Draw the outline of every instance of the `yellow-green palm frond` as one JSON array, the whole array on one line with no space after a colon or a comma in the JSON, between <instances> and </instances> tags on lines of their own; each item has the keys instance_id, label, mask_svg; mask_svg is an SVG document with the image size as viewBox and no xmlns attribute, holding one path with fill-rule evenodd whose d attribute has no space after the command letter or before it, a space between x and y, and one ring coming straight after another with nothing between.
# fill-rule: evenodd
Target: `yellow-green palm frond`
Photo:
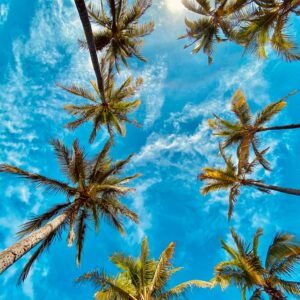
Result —
<instances>
[{"instance_id":1,"label":"yellow-green palm frond","mask_svg":"<svg viewBox=\"0 0 300 300\"><path fill-rule=\"evenodd\" d=\"M290 97L297 93L297 90L293 91L286 96L282 98L278 101L270 104L264 108L261 112L258 112L255 121L255 127L257 127L261 126L269 121L277 114L282 111L282 109L287 105L286 100Z\"/></svg>"},{"instance_id":2,"label":"yellow-green palm frond","mask_svg":"<svg viewBox=\"0 0 300 300\"><path fill-rule=\"evenodd\" d=\"M65 105L64 109L71 115L78 117L75 121L69 122L66 126L67 128L74 129L89 121L93 121L93 129L90 135L90 143L93 142L98 132L101 128L106 127L109 134L112 137L116 131L120 136L125 136L126 132L126 128L125 124L128 123L139 126L137 122L128 118L128 114L132 113L142 104L140 99L130 101L128 100L136 95L143 81L141 77L136 79L135 83L132 83L132 77L127 78L119 87L115 86L114 76L111 70L107 71L106 63L102 60L101 70L104 80L105 96L106 100L104 102L97 86L95 82L91 80L91 84L96 94L96 96L84 89L73 86L70 88L63 88L73 94L79 95L93 101L93 104L89 104L75 105L71 104Z\"/></svg>"},{"instance_id":3,"label":"yellow-green palm frond","mask_svg":"<svg viewBox=\"0 0 300 300\"><path fill-rule=\"evenodd\" d=\"M240 194L240 188L239 184L236 184L232 187L231 188L229 194L229 201L228 216L228 220L231 220L234 208L234 206L237 201L237 199Z\"/></svg>"},{"instance_id":4,"label":"yellow-green palm frond","mask_svg":"<svg viewBox=\"0 0 300 300\"><path fill-rule=\"evenodd\" d=\"M90 273L86 273L75 280L78 283L85 283L89 282L96 286L100 286L101 290L95 294L95 298L103 300L106 299L115 299L120 300L124 299L129 300L137 300L134 289L130 281L126 276L120 276L112 277L108 276L105 272L100 272L96 270Z\"/></svg>"},{"instance_id":5,"label":"yellow-green palm frond","mask_svg":"<svg viewBox=\"0 0 300 300\"><path fill-rule=\"evenodd\" d=\"M168 245L168 246L162 253L156 265L155 271L149 288L150 292L150 293L154 293L155 290L161 290L166 284L169 279L169 275L168 272L171 267L172 267L171 260L173 257L174 253L175 243L173 242Z\"/></svg>"},{"instance_id":6,"label":"yellow-green palm frond","mask_svg":"<svg viewBox=\"0 0 300 300\"><path fill-rule=\"evenodd\" d=\"M231 233L235 243L235 249L223 241L221 241L223 249L232 257L227 261L220 262L215 268L215 276L211 281L214 286L220 284L222 288L226 288L231 283L235 285L242 290L242 297L246 300L246 291L252 291L252 295L250 299L262 299L262 293L264 292L270 295L276 291L281 291L280 294L283 298L285 293L296 295L300 295L300 282L294 281L288 281L283 277L295 275L296 267L300 264L299 242L295 240L294 236L286 233L278 233L274 239L268 250L265 266L262 265L261 260L258 254L258 249L259 239L263 232L262 229L258 229L255 234L252 240L252 248L241 238L237 234L233 229Z\"/></svg>"},{"instance_id":7,"label":"yellow-green palm frond","mask_svg":"<svg viewBox=\"0 0 300 300\"><path fill-rule=\"evenodd\" d=\"M104 218L117 228L122 233L124 234L123 219L126 218L136 223L139 221L138 215L120 201L120 198L133 190L126 184L140 175L138 174L123 176L121 173L132 157L114 162L109 156L109 151L112 144L111 141L107 142L101 151L92 159L87 159L85 152L80 146L76 139L70 149L58 140L51 141L61 169L71 183L70 184L38 174L28 172L16 167L5 164L0 165L0 172L12 174L31 181L51 191L63 193L66 197L65 203L56 205L44 213L34 217L23 225L19 233L20 238L26 236L58 217L63 220L60 226L56 228L41 241L41 243L26 265L20 277L20 282L25 279L34 261L41 255L43 251L49 247L56 237L59 237L61 232L66 226L69 228L68 243L71 247L74 238L76 242L77 256L77 263L80 263L87 226L90 219L94 221L97 230L100 220Z\"/></svg>"},{"instance_id":8,"label":"yellow-green palm frond","mask_svg":"<svg viewBox=\"0 0 300 300\"><path fill-rule=\"evenodd\" d=\"M243 125L248 125L252 118L248 103L244 94L242 91L243 90L238 89L233 96L231 100L231 109L235 114Z\"/></svg>"},{"instance_id":9,"label":"yellow-green palm frond","mask_svg":"<svg viewBox=\"0 0 300 300\"><path fill-rule=\"evenodd\" d=\"M265 154L269 151L270 147L268 147L264 149L261 151L258 150L257 145L257 140L255 137L252 141L252 147L255 154L255 157L252 162L250 162L245 170L245 174L251 174L258 163L263 166L263 168L269 171L273 171L272 170L270 163L264 158Z\"/></svg>"},{"instance_id":10,"label":"yellow-green palm frond","mask_svg":"<svg viewBox=\"0 0 300 300\"><path fill-rule=\"evenodd\" d=\"M254 256L258 256L259 239L263 234L263 230L262 228L258 228L253 238L252 243L252 249Z\"/></svg>"},{"instance_id":11,"label":"yellow-green palm frond","mask_svg":"<svg viewBox=\"0 0 300 300\"><path fill-rule=\"evenodd\" d=\"M41 186L45 187L47 191L54 192L61 192L71 197L76 193L76 189L61 181L53 179L34 173L28 172L17 167L6 164L0 164L0 173L5 173L14 175L27 180L31 181L37 185L37 186Z\"/></svg>"},{"instance_id":12,"label":"yellow-green palm frond","mask_svg":"<svg viewBox=\"0 0 300 300\"><path fill-rule=\"evenodd\" d=\"M214 58L212 57L214 49L214 44L218 41L219 37L219 28L214 25L210 17L202 17L198 19L200 20L193 21L186 18L185 23L187 27L187 33L179 38L188 38L192 40L192 43L184 45L184 48L188 48L193 44L195 44L192 51L192 54L196 54L202 50L208 57L208 63L211 64Z\"/></svg>"},{"instance_id":13,"label":"yellow-green palm frond","mask_svg":"<svg viewBox=\"0 0 300 300\"><path fill-rule=\"evenodd\" d=\"M204 167L201 174L199 174L198 179L202 181L209 180L222 182L227 183L236 183L239 181L237 177L233 174L231 170L229 170L218 168L220 169L207 167L205 169Z\"/></svg>"},{"instance_id":14,"label":"yellow-green palm frond","mask_svg":"<svg viewBox=\"0 0 300 300\"><path fill-rule=\"evenodd\" d=\"M205 0L201 1L187 0L183 0L182 3L189 11L196 13L201 15L208 16L210 15L211 9L210 1Z\"/></svg>"},{"instance_id":15,"label":"yellow-green palm frond","mask_svg":"<svg viewBox=\"0 0 300 300\"><path fill-rule=\"evenodd\" d=\"M68 92L74 95L79 96L92 101L92 102L96 102L96 97L90 92L84 88L73 85L69 87L64 86L59 84L57 84L59 87Z\"/></svg>"},{"instance_id":16,"label":"yellow-green palm frond","mask_svg":"<svg viewBox=\"0 0 300 300\"><path fill-rule=\"evenodd\" d=\"M173 288L168 289L166 285L169 278L182 268L173 268L171 261L174 253L175 243L170 243L166 249L162 253L157 261L149 258L149 247L147 237L142 241L140 257L136 258L119 253L112 255L110 259L121 271L114 277L110 277L104 273L99 273L97 270L83 275L75 281L81 283L90 282L97 286L100 290L95 295L96 299L127 300L152 299L163 300L176 298L182 295L187 289L194 287L212 287L212 283L199 280L192 280L179 284Z\"/></svg>"},{"instance_id":17,"label":"yellow-green palm frond","mask_svg":"<svg viewBox=\"0 0 300 300\"><path fill-rule=\"evenodd\" d=\"M293 235L286 233L278 233L275 237L272 244L270 246L267 253L266 262L266 268L270 270L277 267L275 266L281 261L291 256L297 255L300 259L300 244L295 238Z\"/></svg>"},{"instance_id":18,"label":"yellow-green palm frond","mask_svg":"<svg viewBox=\"0 0 300 300\"><path fill-rule=\"evenodd\" d=\"M178 285L163 293L157 297L158 299L159 300L166 300L171 299L175 297L176 298L182 297L186 291L194 287L201 288L212 288L212 284L213 283L204 281L198 280L192 280L185 282Z\"/></svg>"},{"instance_id":19,"label":"yellow-green palm frond","mask_svg":"<svg viewBox=\"0 0 300 300\"><path fill-rule=\"evenodd\" d=\"M136 0L129 6L126 0L122 0L118 1L110 0L108 1L109 11L106 12L102 2L99 8L91 4L88 8L90 19L99 29L95 32L94 37L96 48L98 51L106 50L106 58L114 64L119 73L119 61L122 61L127 68L128 66L127 59L134 56L143 61L147 61L140 53L140 49L143 43L143 38L153 32L154 28L154 23L150 21L143 24L138 23L141 17L142 17L151 5L152 1L148 0ZM82 47L86 47L86 42L81 42Z\"/></svg>"},{"instance_id":20,"label":"yellow-green palm frond","mask_svg":"<svg viewBox=\"0 0 300 300\"><path fill-rule=\"evenodd\" d=\"M274 50L280 55L287 61L300 60L300 53L294 41L292 41L290 37L286 32L286 28L288 20L288 15L284 15L277 19L277 20L271 40L271 44Z\"/></svg>"},{"instance_id":21,"label":"yellow-green palm frond","mask_svg":"<svg viewBox=\"0 0 300 300\"><path fill-rule=\"evenodd\" d=\"M291 295L300 295L300 282L293 281L289 281L277 278L275 278L275 282L280 289Z\"/></svg>"}]
</instances>

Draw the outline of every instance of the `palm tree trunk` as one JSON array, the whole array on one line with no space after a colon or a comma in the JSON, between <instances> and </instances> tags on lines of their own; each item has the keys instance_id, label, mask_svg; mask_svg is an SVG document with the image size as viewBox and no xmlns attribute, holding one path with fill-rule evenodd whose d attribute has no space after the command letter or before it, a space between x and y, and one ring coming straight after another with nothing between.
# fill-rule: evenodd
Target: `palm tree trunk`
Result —
<instances>
[{"instance_id":1,"label":"palm tree trunk","mask_svg":"<svg viewBox=\"0 0 300 300\"><path fill-rule=\"evenodd\" d=\"M258 129L257 132L269 131L274 130L282 130L291 129L300 128L300 124L290 124L292 125L277 126L262 128Z\"/></svg>"},{"instance_id":2,"label":"palm tree trunk","mask_svg":"<svg viewBox=\"0 0 300 300\"><path fill-rule=\"evenodd\" d=\"M46 224L42 227L33 232L28 236L19 241L12 246L0 252L0 274L8 268L20 258L28 252L51 233L57 229L61 225L65 222L68 217L68 213L64 212Z\"/></svg>"},{"instance_id":3,"label":"palm tree trunk","mask_svg":"<svg viewBox=\"0 0 300 300\"><path fill-rule=\"evenodd\" d=\"M248 185L253 186L254 186L267 190L277 191L282 193L291 194L293 195L300 196L300 190L296 189L286 188L279 187L277 186L269 185L257 182L252 182Z\"/></svg>"},{"instance_id":4,"label":"palm tree trunk","mask_svg":"<svg viewBox=\"0 0 300 300\"><path fill-rule=\"evenodd\" d=\"M88 13L86 8L85 1L83 0L75 0L75 2L81 21L85 34L90 54L95 74L97 79L97 83L101 96L103 104L106 104L106 101L104 92L104 88L103 79L101 73L95 45L92 29L89 19Z\"/></svg>"}]
</instances>

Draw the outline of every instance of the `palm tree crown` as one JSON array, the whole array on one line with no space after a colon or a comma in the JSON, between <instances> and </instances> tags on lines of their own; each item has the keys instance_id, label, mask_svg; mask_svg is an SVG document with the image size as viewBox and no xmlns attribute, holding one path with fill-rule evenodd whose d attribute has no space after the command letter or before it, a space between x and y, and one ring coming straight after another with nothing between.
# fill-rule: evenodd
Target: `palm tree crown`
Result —
<instances>
[{"instance_id":1,"label":"palm tree crown","mask_svg":"<svg viewBox=\"0 0 300 300\"><path fill-rule=\"evenodd\" d=\"M93 129L90 135L90 142L93 142L99 130L102 126L106 127L109 134L112 137L115 131L124 136L126 132L125 123L127 122L139 126L135 120L128 119L127 115L139 107L141 100L137 99L131 102L127 100L134 96L137 92L143 81L141 77L136 80L135 84L132 84L132 76L128 77L125 82L118 87L115 86L114 75L111 66L107 72L105 69L105 64L102 60L101 74L102 73L104 80L104 85L105 103L103 100L97 86L94 81L90 81L95 93L93 93L84 88L74 85L70 87L60 86L63 89L74 95L82 97L88 101L88 104L78 105L69 104L64 107L66 111L75 116L79 117L78 119L67 124L67 128L74 129L86 122L92 120L93 122Z\"/></svg>"},{"instance_id":2,"label":"palm tree crown","mask_svg":"<svg viewBox=\"0 0 300 300\"><path fill-rule=\"evenodd\" d=\"M119 71L119 59L128 67L127 60L128 58L134 56L142 61L146 61L144 57L140 54L140 49L143 43L143 37L151 33L154 28L154 22L149 22L139 25L139 20L151 5L152 1L150 0L135 0L131 7L128 7L127 0L107 0L109 15L106 11L102 1L100 9L91 4L89 5L88 10L91 21L101 29L94 33L94 37L96 49L100 51L106 48L106 57L114 62L118 71ZM85 41L81 45L85 47Z\"/></svg>"},{"instance_id":3,"label":"palm tree crown","mask_svg":"<svg viewBox=\"0 0 300 300\"><path fill-rule=\"evenodd\" d=\"M77 282L91 282L102 289L94 295L97 300L129 299L127 300L164 300L178 298L188 289L192 287L211 287L211 283L198 280L193 280L182 283L168 290L166 285L174 273L178 272L182 268L174 268L171 262L174 253L175 243L170 243L168 247L164 250L157 261L149 257L149 248L147 238L145 238L142 243L140 257L136 258L119 253L112 255L110 260L122 271L114 277L109 276L103 272L94 271L86 274L77 279Z\"/></svg>"},{"instance_id":4,"label":"palm tree crown","mask_svg":"<svg viewBox=\"0 0 300 300\"><path fill-rule=\"evenodd\" d=\"M223 190L229 190L229 200L228 219L230 220L232 216L234 205L240 193L240 188L244 186L253 187L257 188L260 191L266 193L273 191L300 196L300 190L293 189L264 184L262 180L256 180L249 177L260 160L268 150L267 148L260 152L258 154L253 160L245 165L244 158L238 157L238 163L234 164L231 156L227 158L220 144L219 146L219 150L225 163L225 168L215 168L207 167L203 168L202 173L198 175L198 179L205 182L205 184L201 191L203 195L207 195L208 193Z\"/></svg>"},{"instance_id":5,"label":"palm tree crown","mask_svg":"<svg viewBox=\"0 0 300 300\"><path fill-rule=\"evenodd\" d=\"M255 0L255 5L248 5L247 10L241 13L240 20L242 25L235 39L245 48L245 51L251 51L256 53L261 58L267 58L266 46L269 45L281 56L287 61L300 60L300 54L294 41L290 37L286 30L288 24L289 18L292 13L299 15L300 11L299 12L300 0L294 0L288 1L284 0Z\"/></svg>"},{"instance_id":6,"label":"palm tree crown","mask_svg":"<svg viewBox=\"0 0 300 300\"><path fill-rule=\"evenodd\" d=\"M212 56L215 44L224 41L233 41L244 47L245 51L250 51L254 52L261 58L267 58L266 46L270 44L276 52L288 61L300 59L300 54L297 50L296 44L291 39L286 31L287 24L291 14L300 15L299 4L299 0L285 1L287 0L236 0L232 1L224 0L217 0L213 1L205 0L183 0L183 3L188 10L201 16L196 20L190 20L186 18L187 33L181 38L188 38L194 41L190 44L185 46L188 47L195 43L197 43L193 50L193 54L197 53L201 50L208 55L209 64L212 62ZM214 1L214 7L211 6Z\"/></svg>"},{"instance_id":7,"label":"palm tree crown","mask_svg":"<svg viewBox=\"0 0 300 300\"><path fill-rule=\"evenodd\" d=\"M287 294L294 295L300 295L300 282L294 281L289 281L285 278L291 277L295 272L296 268L300 261L300 243L296 241L293 235L286 233L278 233L274 238L272 243L268 248L264 263L258 252L259 238L263 233L262 229L258 229L253 238L252 244L247 244L232 228L231 232L235 247L221 240L222 247L230 259L220 262L215 268L215 275L211 282L215 285L221 284L222 290L232 283L242 290L242 300L246 300L246 295L247 291L252 293L251 300L258 300L263 299L263 293L268 294L271 300L285 300Z\"/></svg>"},{"instance_id":8,"label":"palm tree crown","mask_svg":"<svg viewBox=\"0 0 300 300\"><path fill-rule=\"evenodd\" d=\"M230 16L239 9L245 5L243 0L238 2L238 4L226 1L215 1L214 5L208 0L183 0L182 2L187 9L201 16L198 20L191 20L185 17L185 23L187 27L187 33L179 38L187 38L193 41L185 46L186 48L196 43L193 49L192 53L195 54L202 50L208 57L209 65L213 60L213 56L214 44L225 41L233 36L234 29L231 23Z\"/></svg>"},{"instance_id":9,"label":"palm tree crown","mask_svg":"<svg viewBox=\"0 0 300 300\"><path fill-rule=\"evenodd\" d=\"M280 112L286 105L287 98L296 93L293 92L278 101L268 105L254 117L250 110L249 105L244 94L241 90L237 90L231 101L231 110L237 119L236 121L227 120L223 119L217 115L214 115L216 119L210 119L208 122L209 127L213 130L213 134L223 138L224 140L221 147L225 148L232 145L238 145L237 151L239 156L243 161L246 167L249 156L250 149L251 147L258 158L259 163L267 170L271 170L270 165L259 153L258 146L260 142L257 133L271 130L299 128L300 124L271 127L266 127L266 124Z\"/></svg>"},{"instance_id":10,"label":"palm tree crown","mask_svg":"<svg viewBox=\"0 0 300 300\"><path fill-rule=\"evenodd\" d=\"M17 167L5 164L0 165L0 172L13 174L32 181L38 185L45 186L49 191L61 192L67 196L67 202L55 206L44 213L35 217L28 222L24 224L22 230L18 233L21 237L29 235L46 224L50 220L60 214L64 214L66 217L59 227L48 235L42 242L25 267L20 279L25 279L33 262L51 243L67 225L69 228L68 243L70 247L76 239L77 257L76 255L77 264L80 263L82 250L88 219L92 218L97 231L101 217L107 220L112 224L123 234L124 230L122 223L122 216L128 218L134 222L138 222L138 216L126 206L120 202L119 198L125 195L133 189L125 186L126 183L139 176L139 174L126 177L121 176L121 171L130 160L131 156L124 160L121 160L114 163L109 157L109 152L111 145L110 141L106 143L102 151L89 161L76 140L71 151L58 140L54 140L52 143L54 149L62 171L66 176L70 182L70 184L43 176L25 171Z\"/></svg>"}]
</instances>

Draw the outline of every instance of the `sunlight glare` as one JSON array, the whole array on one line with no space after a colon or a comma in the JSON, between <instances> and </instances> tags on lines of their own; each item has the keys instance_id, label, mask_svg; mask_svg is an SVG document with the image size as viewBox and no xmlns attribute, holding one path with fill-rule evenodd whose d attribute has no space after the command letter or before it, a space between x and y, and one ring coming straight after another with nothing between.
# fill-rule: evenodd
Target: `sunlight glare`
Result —
<instances>
[{"instance_id":1,"label":"sunlight glare","mask_svg":"<svg viewBox=\"0 0 300 300\"><path fill-rule=\"evenodd\" d=\"M172 12L174 13L178 13L182 11L184 7L181 1L182 0L166 0L166 4L168 9Z\"/></svg>"}]
</instances>

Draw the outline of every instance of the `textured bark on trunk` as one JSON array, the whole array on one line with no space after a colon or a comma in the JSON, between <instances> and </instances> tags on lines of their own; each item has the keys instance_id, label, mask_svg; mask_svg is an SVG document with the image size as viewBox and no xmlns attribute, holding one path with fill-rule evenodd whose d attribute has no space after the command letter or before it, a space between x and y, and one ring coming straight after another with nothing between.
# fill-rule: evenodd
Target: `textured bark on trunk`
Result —
<instances>
[{"instance_id":1,"label":"textured bark on trunk","mask_svg":"<svg viewBox=\"0 0 300 300\"><path fill-rule=\"evenodd\" d=\"M22 239L16 243L12 246L0 252L0 274L3 272L40 242L44 239L52 232L57 229L61 225L62 225L68 216L68 212L64 212L49 222L39 229L33 232L28 236Z\"/></svg>"},{"instance_id":2,"label":"textured bark on trunk","mask_svg":"<svg viewBox=\"0 0 300 300\"><path fill-rule=\"evenodd\" d=\"M300 128L300 124L290 124L292 125L277 126L262 128L257 130L257 132L269 131L276 130L280 130L293 129Z\"/></svg>"},{"instance_id":3,"label":"textured bark on trunk","mask_svg":"<svg viewBox=\"0 0 300 300\"><path fill-rule=\"evenodd\" d=\"M300 190L288 188L284 188L276 186L264 184L262 183L252 183L249 185L254 186L268 190L278 191L279 192L289 194L300 196Z\"/></svg>"},{"instance_id":4,"label":"textured bark on trunk","mask_svg":"<svg viewBox=\"0 0 300 300\"><path fill-rule=\"evenodd\" d=\"M97 84L101 95L102 101L106 105L106 101L104 91L103 79L101 73L95 45L92 29L89 19L88 13L86 8L85 1L83 0L75 0L75 2L81 21L85 34L90 54L94 70L97 80Z\"/></svg>"}]
</instances>

